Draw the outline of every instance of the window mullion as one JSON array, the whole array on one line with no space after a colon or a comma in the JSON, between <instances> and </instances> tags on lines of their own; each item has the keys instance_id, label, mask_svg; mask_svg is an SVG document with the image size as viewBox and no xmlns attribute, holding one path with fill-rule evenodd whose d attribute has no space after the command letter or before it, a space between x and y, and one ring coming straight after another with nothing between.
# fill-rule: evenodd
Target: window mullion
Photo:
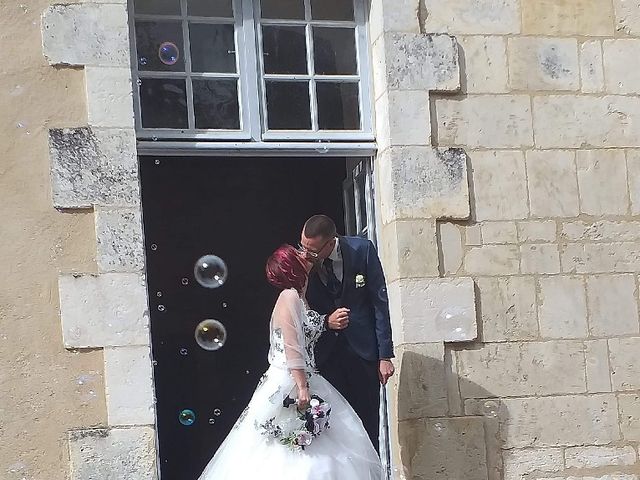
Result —
<instances>
[{"instance_id":1,"label":"window mullion","mask_svg":"<svg viewBox=\"0 0 640 480\"><path fill-rule=\"evenodd\" d=\"M318 111L316 93L316 83L314 78L315 74L314 56L313 33L311 22L311 0L304 0L305 8L305 18L306 22L305 29L307 56L307 60L308 72L311 77L309 84L310 112L311 118L311 131L316 132L319 130L318 123Z\"/></svg>"},{"instance_id":2,"label":"window mullion","mask_svg":"<svg viewBox=\"0 0 640 480\"><path fill-rule=\"evenodd\" d=\"M191 64L191 54L189 28L189 22L187 19L188 12L187 7L187 0L181 0L182 25L183 35L184 55L186 78L186 91L188 127L191 130L195 129L195 119L193 93L193 88L191 76L192 71Z\"/></svg>"}]
</instances>

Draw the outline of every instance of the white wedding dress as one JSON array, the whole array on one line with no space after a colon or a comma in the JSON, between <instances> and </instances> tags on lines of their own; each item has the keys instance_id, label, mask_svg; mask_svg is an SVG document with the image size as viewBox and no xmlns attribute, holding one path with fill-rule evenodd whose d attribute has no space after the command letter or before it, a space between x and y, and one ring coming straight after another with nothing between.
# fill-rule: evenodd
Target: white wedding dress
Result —
<instances>
[{"instance_id":1,"label":"white wedding dress","mask_svg":"<svg viewBox=\"0 0 640 480\"><path fill-rule=\"evenodd\" d=\"M324 328L324 317L306 307L296 291L290 288L280 294L271 319L269 360L270 366L258 385L247 407L198 480L247 480L252 479L271 480L382 480L382 464L360 420L350 405L332 385L316 372L313 352L315 344ZM295 406L285 409L282 401L288 395L293 398L297 397L295 384L289 369L304 369L308 379L310 394L319 396L331 405L330 427L322 432L303 450L294 450L265 433L259 426L275 417L281 419L283 415L295 415Z\"/></svg>"}]
</instances>

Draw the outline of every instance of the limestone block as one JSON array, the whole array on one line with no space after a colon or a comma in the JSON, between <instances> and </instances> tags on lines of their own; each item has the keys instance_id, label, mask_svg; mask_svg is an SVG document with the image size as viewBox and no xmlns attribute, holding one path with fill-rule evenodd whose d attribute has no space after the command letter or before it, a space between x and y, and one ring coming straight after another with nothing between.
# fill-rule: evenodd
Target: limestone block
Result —
<instances>
[{"instance_id":1,"label":"limestone block","mask_svg":"<svg viewBox=\"0 0 640 480\"><path fill-rule=\"evenodd\" d=\"M134 127L131 75L129 68L94 67L85 67L85 73L87 96L87 109L89 125L93 127L111 127L130 128Z\"/></svg>"},{"instance_id":2,"label":"limestone block","mask_svg":"<svg viewBox=\"0 0 640 480\"><path fill-rule=\"evenodd\" d=\"M570 476L565 480L638 480L638 475L632 474L612 473L614 474L607 474L600 476L586 476L578 477L574 476Z\"/></svg>"},{"instance_id":3,"label":"limestone block","mask_svg":"<svg viewBox=\"0 0 640 480\"><path fill-rule=\"evenodd\" d=\"M97 251L97 258L98 266L101 272L118 271L141 271L144 267L144 250L141 211L137 208L120 208L96 207L95 212Z\"/></svg>"},{"instance_id":4,"label":"limestone block","mask_svg":"<svg viewBox=\"0 0 640 480\"><path fill-rule=\"evenodd\" d=\"M458 54L458 47L454 37L447 35L428 35L405 33L386 33L384 37L384 45L387 69L387 85L390 90L458 91L460 87L460 76Z\"/></svg>"},{"instance_id":5,"label":"limestone block","mask_svg":"<svg viewBox=\"0 0 640 480\"><path fill-rule=\"evenodd\" d=\"M629 208L629 201L627 183L626 163L624 152L620 150L590 150L586 151L578 151L576 160L580 198L581 212L590 215L625 215Z\"/></svg>"},{"instance_id":6,"label":"limestone block","mask_svg":"<svg viewBox=\"0 0 640 480\"><path fill-rule=\"evenodd\" d=\"M539 279L539 307L538 311L541 336L545 338L583 338L587 336L587 308L585 294L584 279L577 277L557 276Z\"/></svg>"},{"instance_id":7,"label":"limestone block","mask_svg":"<svg viewBox=\"0 0 640 480\"><path fill-rule=\"evenodd\" d=\"M640 352L640 338L616 338L608 340L608 344L610 353L611 377L614 390L618 391L631 390L640 390L640 362L638 362L638 352Z\"/></svg>"},{"instance_id":8,"label":"limestone block","mask_svg":"<svg viewBox=\"0 0 640 480\"><path fill-rule=\"evenodd\" d=\"M528 197L527 192L525 162L523 152L509 151L476 151L470 153L476 216L477 221L492 220L509 220L525 218L529 215Z\"/></svg>"},{"instance_id":9,"label":"limestone block","mask_svg":"<svg viewBox=\"0 0 640 480\"><path fill-rule=\"evenodd\" d=\"M536 312L536 302L535 283L533 277L480 277L476 280L479 292L483 326L481 341L486 342L494 342L528 340L538 337L538 326Z\"/></svg>"},{"instance_id":10,"label":"limestone block","mask_svg":"<svg viewBox=\"0 0 640 480\"><path fill-rule=\"evenodd\" d=\"M640 36L640 0L614 0L614 5L616 20L616 30L631 36Z\"/></svg>"},{"instance_id":11,"label":"limestone block","mask_svg":"<svg viewBox=\"0 0 640 480\"><path fill-rule=\"evenodd\" d=\"M517 231L515 222L498 221L500 222L484 222L481 226L482 239L484 244L502 244L517 243Z\"/></svg>"},{"instance_id":12,"label":"limestone block","mask_svg":"<svg viewBox=\"0 0 640 480\"><path fill-rule=\"evenodd\" d=\"M634 275L626 275L607 275L587 278L587 287L589 314L589 331L591 336L600 337L605 337L639 333L640 324L638 316L637 291Z\"/></svg>"},{"instance_id":13,"label":"limestone block","mask_svg":"<svg viewBox=\"0 0 640 480\"><path fill-rule=\"evenodd\" d=\"M508 75L506 41L504 37L498 36L458 36L457 39L461 47L461 63L464 67L462 72L463 82L463 92L468 93L506 93L508 89Z\"/></svg>"},{"instance_id":14,"label":"limestone block","mask_svg":"<svg viewBox=\"0 0 640 480\"><path fill-rule=\"evenodd\" d=\"M454 350L455 344L445 344L444 357L445 378L448 402L448 416L464 416L464 408L462 399L460 394L456 350Z\"/></svg>"},{"instance_id":15,"label":"limestone block","mask_svg":"<svg viewBox=\"0 0 640 480\"><path fill-rule=\"evenodd\" d=\"M103 5L79 4L61 5L50 5L44 12L42 18L42 31L43 53L51 65L71 65L76 66L89 65L130 67L128 18L125 5Z\"/></svg>"},{"instance_id":16,"label":"limestone block","mask_svg":"<svg viewBox=\"0 0 640 480\"><path fill-rule=\"evenodd\" d=\"M392 147L383 152L379 162L378 175L380 179L381 216L383 224L399 219L414 218L467 218L469 214L469 192L467 178L467 157L461 149L437 149L429 147Z\"/></svg>"},{"instance_id":17,"label":"limestone block","mask_svg":"<svg viewBox=\"0 0 640 480\"><path fill-rule=\"evenodd\" d=\"M565 249L561 252L561 261L564 272L579 273L617 273L636 272L640 271L640 245L636 242L620 242L618 243L576 244L568 244Z\"/></svg>"},{"instance_id":18,"label":"limestone block","mask_svg":"<svg viewBox=\"0 0 640 480\"><path fill-rule=\"evenodd\" d=\"M407 466L406 477L413 479L446 480L456 479L475 480L487 480L486 446L482 417L459 417L457 418L421 419L401 422L399 426L399 440L401 447L402 464Z\"/></svg>"},{"instance_id":19,"label":"limestone block","mask_svg":"<svg viewBox=\"0 0 640 480\"><path fill-rule=\"evenodd\" d=\"M520 242L552 242L556 240L556 234L557 226L555 221L551 220L536 220L534 221L527 221L517 222L518 236Z\"/></svg>"},{"instance_id":20,"label":"limestone block","mask_svg":"<svg viewBox=\"0 0 640 480\"><path fill-rule=\"evenodd\" d=\"M465 245L480 246L483 244L481 234L481 229L479 224L469 225L464 227L465 236L464 234L465 240Z\"/></svg>"},{"instance_id":21,"label":"limestone block","mask_svg":"<svg viewBox=\"0 0 640 480\"><path fill-rule=\"evenodd\" d=\"M606 90L608 93L625 94L640 94L640 72L635 68L628 67L636 62L638 49L640 48L640 39L613 39L603 41L603 48L604 68L606 83Z\"/></svg>"},{"instance_id":22,"label":"limestone block","mask_svg":"<svg viewBox=\"0 0 640 480\"><path fill-rule=\"evenodd\" d=\"M515 37L508 40L509 59L509 79L510 87L515 90L564 90L573 91L578 90L580 85L579 78L578 46L576 39L569 39L534 37Z\"/></svg>"},{"instance_id":23,"label":"limestone block","mask_svg":"<svg viewBox=\"0 0 640 480\"><path fill-rule=\"evenodd\" d=\"M380 151L389 146L416 145L430 145L431 128L430 123L429 92L425 91L412 91L390 90L383 95L376 101L377 129L377 139Z\"/></svg>"},{"instance_id":24,"label":"limestone block","mask_svg":"<svg viewBox=\"0 0 640 480\"><path fill-rule=\"evenodd\" d=\"M458 351L458 370L460 377L460 390L463 398L482 398L488 391L493 395L501 397L581 393L586 391L585 366L582 341L557 341L555 342L534 342L485 344L479 349Z\"/></svg>"},{"instance_id":25,"label":"limestone block","mask_svg":"<svg viewBox=\"0 0 640 480\"><path fill-rule=\"evenodd\" d=\"M142 275L130 273L107 273L99 275L60 275L59 280L59 289L63 339L65 348L90 348L110 346L145 345L149 344L147 298Z\"/></svg>"},{"instance_id":26,"label":"limestone block","mask_svg":"<svg viewBox=\"0 0 640 480\"><path fill-rule=\"evenodd\" d=\"M533 97L534 123L536 146L543 149L556 148L624 147L633 147L637 145L640 134L640 97L619 96L609 95L604 97L563 95Z\"/></svg>"},{"instance_id":27,"label":"limestone block","mask_svg":"<svg viewBox=\"0 0 640 480\"><path fill-rule=\"evenodd\" d=\"M469 249L464 260L464 269L468 274L475 275L513 275L519 273L519 250L517 245L485 245L480 247L473 247Z\"/></svg>"},{"instance_id":28,"label":"limestone block","mask_svg":"<svg viewBox=\"0 0 640 480\"><path fill-rule=\"evenodd\" d=\"M84 208L96 205L137 205L139 201L138 169L136 155L135 135L133 130L95 129L83 127L74 129L53 129L49 131L49 141L53 200L55 208Z\"/></svg>"},{"instance_id":29,"label":"limestone block","mask_svg":"<svg viewBox=\"0 0 640 480\"><path fill-rule=\"evenodd\" d=\"M387 91L387 68L385 46L385 40L384 36L381 36L372 43L371 51L373 84L374 90L374 98L378 98Z\"/></svg>"},{"instance_id":30,"label":"limestone block","mask_svg":"<svg viewBox=\"0 0 640 480\"><path fill-rule=\"evenodd\" d=\"M629 186L631 202L631 212L634 216L640 214L640 150L629 150L626 152L627 158L627 163Z\"/></svg>"},{"instance_id":31,"label":"limestone block","mask_svg":"<svg viewBox=\"0 0 640 480\"><path fill-rule=\"evenodd\" d=\"M580 68L582 84L581 91L585 93L596 93L604 91L604 72L602 46L600 41L591 40L585 42L580 45Z\"/></svg>"},{"instance_id":32,"label":"limestone block","mask_svg":"<svg viewBox=\"0 0 640 480\"><path fill-rule=\"evenodd\" d=\"M475 306L474 287L472 278L459 277L448 279L439 278L425 279L403 279L390 283L388 287L391 315L393 325L394 343L398 345L409 343L429 343L441 341L453 342L475 340L477 333Z\"/></svg>"},{"instance_id":33,"label":"limestone block","mask_svg":"<svg viewBox=\"0 0 640 480\"><path fill-rule=\"evenodd\" d=\"M606 340L594 340L592 341L585 341L585 354L587 382L587 390L589 393L612 392L609 368L609 354Z\"/></svg>"},{"instance_id":34,"label":"limestone block","mask_svg":"<svg viewBox=\"0 0 640 480\"><path fill-rule=\"evenodd\" d=\"M399 278L405 278L433 276L438 276L438 250L436 242L436 229L435 220L398 220L383 226L381 233L381 241L384 246L382 250L383 254L386 280L391 282Z\"/></svg>"},{"instance_id":35,"label":"limestone block","mask_svg":"<svg viewBox=\"0 0 640 480\"><path fill-rule=\"evenodd\" d=\"M637 457L634 448L630 446L617 447L613 446L586 446L584 447L574 447L565 449L565 459L567 468L580 468L584 469L611 466L623 466L635 464Z\"/></svg>"},{"instance_id":36,"label":"limestone block","mask_svg":"<svg viewBox=\"0 0 640 480\"><path fill-rule=\"evenodd\" d=\"M578 215L579 211L578 188L574 153L570 151L528 151L526 157L526 162L531 209L531 215L539 217L572 217Z\"/></svg>"},{"instance_id":37,"label":"limestone block","mask_svg":"<svg viewBox=\"0 0 640 480\"><path fill-rule=\"evenodd\" d=\"M437 119L438 145L462 146L470 148L520 148L532 146L533 142L531 109L529 96L521 95L484 95L480 96L468 96L461 98L450 98L444 97L435 99L435 106Z\"/></svg>"},{"instance_id":38,"label":"limestone block","mask_svg":"<svg viewBox=\"0 0 640 480\"><path fill-rule=\"evenodd\" d=\"M381 34L388 32L420 33L420 28L414 0L383 0L370 3L369 22L370 37L372 41L376 41Z\"/></svg>"},{"instance_id":39,"label":"limestone block","mask_svg":"<svg viewBox=\"0 0 640 480\"><path fill-rule=\"evenodd\" d=\"M613 11L611 3L607 0L575 0L558 2L557 0L528 0L522 3L523 19L523 34L531 34L567 36L611 36L613 32Z\"/></svg>"},{"instance_id":40,"label":"limestone block","mask_svg":"<svg viewBox=\"0 0 640 480\"><path fill-rule=\"evenodd\" d=\"M520 480L533 472L558 472L563 470L564 464L563 453L561 448L540 448L536 449L519 449L507 450L503 452L504 480Z\"/></svg>"},{"instance_id":41,"label":"limestone block","mask_svg":"<svg viewBox=\"0 0 640 480\"><path fill-rule=\"evenodd\" d=\"M595 394L587 396L578 395L526 398L506 398L499 400L502 404L498 414L500 425L500 436L504 441L503 448L516 448L588 445L605 445L620 439L618 424L617 399L613 394ZM470 399L465 401L465 410L467 414L475 414L482 411L485 400Z\"/></svg>"},{"instance_id":42,"label":"limestone block","mask_svg":"<svg viewBox=\"0 0 640 480\"><path fill-rule=\"evenodd\" d=\"M595 221L584 221L566 222L561 225L561 237L563 241L584 241L588 242L603 241L622 241L629 242L640 241L640 221L621 221L597 220Z\"/></svg>"},{"instance_id":43,"label":"limestone block","mask_svg":"<svg viewBox=\"0 0 640 480\"><path fill-rule=\"evenodd\" d=\"M442 266L444 274L455 274L459 272L464 254L462 242L462 235L461 228L455 224L446 222L438 223L438 231L439 239L438 244L440 248L440 255L442 259Z\"/></svg>"},{"instance_id":44,"label":"limestone block","mask_svg":"<svg viewBox=\"0 0 640 480\"><path fill-rule=\"evenodd\" d=\"M104 352L105 370L105 384L108 420L109 426L136 425L153 425L155 421L154 414L154 401L151 360L151 354L148 346L137 346L133 347L125 347L105 348Z\"/></svg>"},{"instance_id":45,"label":"limestone block","mask_svg":"<svg viewBox=\"0 0 640 480\"><path fill-rule=\"evenodd\" d=\"M520 10L517 0L450 0L446 2L435 0L425 0L424 4L428 13L423 29L428 32L447 32L453 34L483 35L496 34L516 34L520 32Z\"/></svg>"},{"instance_id":46,"label":"limestone block","mask_svg":"<svg viewBox=\"0 0 640 480\"><path fill-rule=\"evenodd\" d=\"M138 427L110 429L91 429L70 431L68 435L70 460L70 480L119 480L123 479L156 480L156 465L155 434L152 427Z\"/></svg>"},{"instance_id":47,"label":"limestone block","mask_svg":"<svg viewBox=\"0 0 640 480\"><path fill-rule=\"evenodd\" d=\"M620 415L620 424L622 433L625 440L630 441L640 441L640 393L630 393L628 394L619 394L618 396Z\"/></svg>"},{"instance_id":48,"label":"limestone block","mask_svg":"<svg viewBox=\"0 0 640 480\"><path fill-rule=\"evenodd\" d=\"M439 417L447 415L448 405L444 365L444 343L434 343L403 345L399 346L397 354L398 376L398 395L397 400L398 420L415 419L426 417Z\"/></svg>"},{"instance_id":49,"label":"limestone block","mask_svg":"<svg viewBox=\"0 0 640 480\"><path fill-rule=\"evenodd\" d=\"M552 244L531 244L520 246L521 260L521 273L526 274L549 274L560 273L560 259L558 245Z\"/></svg>"}]
</instances>

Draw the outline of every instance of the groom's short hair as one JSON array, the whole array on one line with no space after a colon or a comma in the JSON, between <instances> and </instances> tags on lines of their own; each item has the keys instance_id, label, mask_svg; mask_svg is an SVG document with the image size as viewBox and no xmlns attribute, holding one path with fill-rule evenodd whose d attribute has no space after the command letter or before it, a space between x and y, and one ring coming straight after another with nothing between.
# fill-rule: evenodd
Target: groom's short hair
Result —
<instances>
[{"instance_id":1,"label":"groom's short hair","mask_svg":"<svg viewBox=\"0 0 640 480\"><path fill-rule=\"evenodd\" d=\"M303 232L305 237L310 238L320 237L325 238L331 238L336 236L336 226L333 220L329 217L325 215L314 215L308 219L304 226Z\"/></svg>"}]
</instances>

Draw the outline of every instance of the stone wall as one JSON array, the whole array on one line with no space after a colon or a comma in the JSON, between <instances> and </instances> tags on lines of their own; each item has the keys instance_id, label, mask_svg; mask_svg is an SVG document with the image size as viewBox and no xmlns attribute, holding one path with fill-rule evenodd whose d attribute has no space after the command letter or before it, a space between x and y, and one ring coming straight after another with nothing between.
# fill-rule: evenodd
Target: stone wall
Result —
<instances>
[{"instance_id":1,"label":"stone wall","mask_svg":"<svg viewBox=\"0 0 640 480\"><path fill-rule=\"evenodd\" d=\"M389 105L377 122L388 135L379 159L378 177L382 216L385 259L399 354L399 374L394 385L395 468L400 479L600 479L637 480L640 469L640 324L639 320L640 214L640 76L636 67L640 42L640 2L624 0L422 0L415 3L391 1L373 2L372 30L379 33L378 57L394 59L377 85L378 104ZM424 61L413 51L445 35L457 42L457 57L440 44L430 57L439 59L438 71L454 71L445 65L453 58L459 65L460 83L440 80L427 84L395 82L395 77L412 78L401 65ZM434 185L442 186L440 170L427 152L445 152L460 148L468 159L463 171L469 186L450 182L438 190L438 202L432 201ZM392 197L394 209L384 205Z\"/></svg>"}]
</instances>

